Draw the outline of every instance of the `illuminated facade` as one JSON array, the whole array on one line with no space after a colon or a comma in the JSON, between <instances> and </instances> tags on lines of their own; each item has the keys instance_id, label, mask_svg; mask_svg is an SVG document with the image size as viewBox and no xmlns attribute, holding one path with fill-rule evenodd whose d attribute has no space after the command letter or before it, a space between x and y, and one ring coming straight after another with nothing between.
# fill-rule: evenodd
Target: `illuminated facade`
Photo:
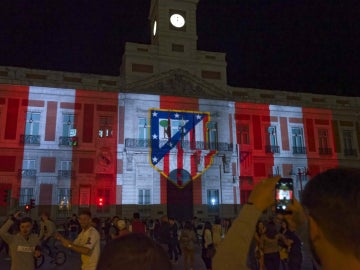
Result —
<instances>
[{"instance_id":1,"label":"illuminated facade","mask_svg":"<svg viewBox=\"0 0 360 270\"><path fill-rule=\"evenodd\" d=\"M359 167L360 125L360 99L353 98L230 87L226 83L226 63L224 54L196 50L196 0L159 2L153 0L149 15L153 33L151 45L127 43L120 76L115 77L4 67L0 67L0 215L5 215L17 208L23 208L33 200L36 206L30 213L34 216L45 210L59 218L66 217L84 207L90 207L97 216L121 215L129 218L135 210L144 216L159 217L166 213L183 220L194 215L201 217L215 216L231 217L236 215L240 205L246 201L254 185L265 177L276 175L294 178L297 197L310 177L329 168L340 166ZM179 30L166 19L177 13L184 18L185 23Z\"/></svg>"}]
</instances>

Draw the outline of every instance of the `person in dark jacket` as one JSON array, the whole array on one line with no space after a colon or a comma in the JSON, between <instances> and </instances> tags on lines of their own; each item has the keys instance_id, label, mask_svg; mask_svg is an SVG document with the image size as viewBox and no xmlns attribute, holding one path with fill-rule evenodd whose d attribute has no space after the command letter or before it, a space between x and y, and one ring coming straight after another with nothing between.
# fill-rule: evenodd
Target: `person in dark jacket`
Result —
<instances>
[{"instance_id":1,"label":"person in dark jacket","mask_svg":"<svg viewBox=\"0 0 360 270\"><path fill-rule=\"evenodd\" d=\"M164 250L168 252L168 247L170 240L170 226L168 218L165 214L161 219L161 222L158 231L158 241L161 246L162 246Z\"/></svg>"},{"instance_id":2,"label":"person in dark jacket","mask_svg":"<svg viewBox=\"0 0 360 270\"><path fill-rule=\"evenodd\" d=\"M179 254L178 253L178 243L179 245L178 238L178 228L174 218L169 218L169 225L170 223L169 230L170 234L169 238L168 249L170 260L174 262L175 263L177 263Z\"/></svg>"}]
</instances>

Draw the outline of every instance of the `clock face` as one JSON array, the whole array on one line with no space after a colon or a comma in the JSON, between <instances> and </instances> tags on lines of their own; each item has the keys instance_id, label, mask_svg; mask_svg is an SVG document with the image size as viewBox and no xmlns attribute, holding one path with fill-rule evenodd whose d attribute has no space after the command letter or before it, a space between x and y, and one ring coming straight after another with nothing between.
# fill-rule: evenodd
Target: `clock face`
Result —
<instances>
[{"instance_id":1,"label":"clock face","mask_svg":"<svg viewBox=\"0 0 360 270\"><path fill-rule=\"evenodd\" d=\"M170 18L170 22L174 27L179 28L183 27L185 24L185 20L183 16L179 14L172 14Z\"/></svg>"},{"instance_id":2,"label":"clock face","mask_svg":"<svg viewBox=\"0 0 360 270\"><path fill-rule=\"evenodd\" d=\"M153 36L157 35L156 34L157 28L157 21L155 20L153 24Z\"/></svg>"}]
</instances>

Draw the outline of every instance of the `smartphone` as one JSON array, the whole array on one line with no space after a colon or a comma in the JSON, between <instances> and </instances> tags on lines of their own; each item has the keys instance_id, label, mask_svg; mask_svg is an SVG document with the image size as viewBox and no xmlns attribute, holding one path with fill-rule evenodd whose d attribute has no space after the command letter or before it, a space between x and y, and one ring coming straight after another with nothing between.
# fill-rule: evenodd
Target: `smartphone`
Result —
<instances>
[{"instance_id":1,"label":"smartphone","mask_svg":"<svg viewBox=\"0 0 360 270\"><path fill-rule=\"evenodd\" d=\"M293 179L291 178L280 178L275 187L275 209L276 213L285 214L289 214L292 212L288 210L288 205L293 204L294 189L293 188Z\"/></svg>"}]
</instances>

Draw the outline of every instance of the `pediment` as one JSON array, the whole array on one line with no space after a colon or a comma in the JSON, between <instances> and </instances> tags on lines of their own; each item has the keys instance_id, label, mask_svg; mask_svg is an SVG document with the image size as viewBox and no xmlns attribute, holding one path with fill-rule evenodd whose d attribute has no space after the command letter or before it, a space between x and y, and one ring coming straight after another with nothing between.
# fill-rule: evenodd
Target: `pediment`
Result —
<instances>
[{"instance_id":1,"label":"pediment","mask_svg":"<svg viewBox=\"0 0 360 270\"><path fill-rule=\"evenodd\" d=\"M156 94L163 95L163 94L177 96L181 96L197 98L209 98L226 99L230 96L225 87L221 88L204 80L203 80L192 74L182 69L175 69L166 72L157 74L141 80L125 85L124 91L130 93Z\"/></svg>"}]
</instances>

